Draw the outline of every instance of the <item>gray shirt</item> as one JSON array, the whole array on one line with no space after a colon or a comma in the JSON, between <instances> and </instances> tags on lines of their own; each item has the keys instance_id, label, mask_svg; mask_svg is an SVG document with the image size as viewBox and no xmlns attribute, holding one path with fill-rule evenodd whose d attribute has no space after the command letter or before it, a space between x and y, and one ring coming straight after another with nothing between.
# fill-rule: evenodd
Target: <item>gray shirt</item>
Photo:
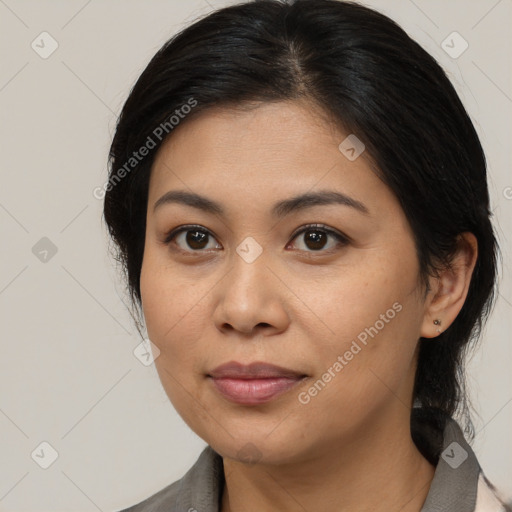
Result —
<instances>
[{"instance_id":1,"label":"gray shirt","mask_svg":"<svg viewBox=\"0 0 512 512\"><path fill-rule=\"evenodd\" d=\"M412 429L413 436L420 450L436 467L433 480L421 512L508 512L512 509L503 503L496 490L486 478L472 449L467 442L458 424L449 418L442 436L429 426L416 430ZM222 457L208 445L202 452L196 462L182 478L136 505L119 512L219 512L224 482L223 464Z\"/></svg>"}]
</instances>

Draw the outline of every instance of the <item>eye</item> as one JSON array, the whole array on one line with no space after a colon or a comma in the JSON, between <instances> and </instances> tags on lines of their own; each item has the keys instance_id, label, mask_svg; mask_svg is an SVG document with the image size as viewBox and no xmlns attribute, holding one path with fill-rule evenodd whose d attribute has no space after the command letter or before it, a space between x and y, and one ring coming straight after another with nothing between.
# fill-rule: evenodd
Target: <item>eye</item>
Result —
<instances>
[{"instance_id":1,"label":"eye","mask_svg":"<svg viewBox=\"0 0 512 512\"><path fill-rule=\"evenodd\" d=\"M188 246L192 251L186 248L181 247L177 244L180 249L186 252L198 252L202 250L207 249L209 238L213 238L210 232L200 226L188 225L190 226L183 226L177 229L175 229L166 235L164 242L166 245L170 245L174 241L180 241Z\"/></svg>"},{"instance_id":2,"label":"eye","mask_svg":"<svg viewBox=\"0 0 512 512\"><path fill-rule=\"evenodd\" d=\"M303 238L305 249L298 249L306 252L320 252L329 253L333 252L341 246L345 246L350 242L349 238L333 230L318 224L312 224L304 227L294 233L292 240L294 240L301 235L308 235ZM169 245L173 243L178 246L178 249L184 252L202 252L207 249L210 238L214 240L213 235L206 229L200 226L192 225L182 226L169 232L164 239L164 244ZM329 238L335 239L333 244L324 251ZM214 248L222 248L218 243ZM287 247L291 246L288 243Z\"/></svg>"},{"instance_id":3,"label":"eye","mask_svg":"<svg viewBox=\"0 0 512 512\"><path fill-rule=\"evenodd\" d=\"M333 252L341 246L345 246L349 243L349 239L345 236L335 231L318 224L313 224L304 227L299 231L295 233L293 239L297 238L304 234L303 239L306 249L300 249L306 252L317 252L321 251L327 253ZM333 238L336 241L328 249L324 250L329 237Z\"/></svg>"}]
</instances>

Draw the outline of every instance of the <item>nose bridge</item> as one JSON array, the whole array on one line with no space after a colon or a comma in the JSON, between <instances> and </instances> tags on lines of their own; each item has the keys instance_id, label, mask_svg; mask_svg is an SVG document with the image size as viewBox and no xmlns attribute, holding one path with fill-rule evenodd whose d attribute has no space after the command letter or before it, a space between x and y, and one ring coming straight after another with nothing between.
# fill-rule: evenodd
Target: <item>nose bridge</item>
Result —
<instances>
[{"instance_id":1,"label":"nose bridge","mask_svg":"<svg viewBox=\"0 0 512 512\"><path fill-rule=\"evenodd\" d=\"M253 300L265 295L268 287L268 279L265 278L265 274L269 272L267 267L268 251L264 250L262 237L260 237L261 244L252 236L247 236L237 245L231 259L232 269L228 278L230 293L234 292L237 296L241 294L245 301L249 295Z\"/></svg>"},{"instance_id":2,"label":"nose bridge","mask_svg":"<svg viewBox=\"0 0 512 512\"><path fill-rule=\"evenodd\" d=\"M253 236L247 236L238 245L232 255L231 262L232 268L223 282L215 316L215 320L220 329L223 325L229 324L237 330L248 333L252 331L258 324L280 328L286 324L286 315L279 297L279 288L278 281L268 267L268 253L258 241Z\"/></svg>"}]
</instances>

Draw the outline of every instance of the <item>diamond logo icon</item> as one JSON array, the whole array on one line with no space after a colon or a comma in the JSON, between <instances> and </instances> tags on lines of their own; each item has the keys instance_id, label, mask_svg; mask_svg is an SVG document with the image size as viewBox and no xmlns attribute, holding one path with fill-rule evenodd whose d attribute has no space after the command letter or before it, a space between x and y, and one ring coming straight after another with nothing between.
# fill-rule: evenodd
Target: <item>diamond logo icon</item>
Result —
<instances>
[{"instance_id":1,"label":"diamond logo icon","mask_svg":"<svg viewBox=\"0 0 512 512\"><path fill-rule=\"evenodd\" d=\"M338 147L340 151L347 159L351 161L355 161L365 150L365 145L355 134L351 134L342 141Z\"/></svg>"},{"instance_id":2,"label":"diamond logo icon","mask_svg":"<svg viewBox=\"0 0 512 512\"><path fill-rule=\"evenodd\" d=\"M453 442L442 452L441 456L453 469L457 469L468 457L468 453L458 442Z\"/></svg>"},{"instance_id":3,"label":"diamond logo icon","mask_svg":"<svg viewBox=\"0 0 512 512\"><path fill-rule=\"evenodd\" d=\"M252 443L246 443L239 451L238 449L237 455L242 461L247 463L251 465L256 463L262 458L262 454L258 448Z\"/></svg>"},{"instance_id":4,"label":"diamond logo icon","mask_svg":"<svg viewBox=\"0 0 512 512\"><path fill-rule=\"evenodd\" d=\"M49 442L43 441L37 446L31 454L31 458L43 469L48 469L57 459L59 455L57 451L53 447Z\"/></svg>"},{"instance_id":5,"label":"diamond logo icon","mask_svg":"<svg viewBox=\"0 0 512 512\"><path fill-rule=\"evenodd\" d=\"M247 263L251 263L255 261L259 257L263 251L263 249L259 243L252 237L247 237L237 246L236 251Z\"/></svg>"},{"instance_id":6,"label":"diamond logo icon","mask_svg":"<svg viewBox=\"0 0 512 512\"><path fill-rule=\"evenodd\" d=\"M47 32L43 31L32 41L31 46L34 51L43 59L48 59L57 49L59 45L57 41Z\"/></svg>"},{"instance_id":7,"label":"diamond logo icon","mask_svg":"<svg viewBox=\"0 0 512 512\"><path fill-rule=\"evenodd\" d=\"M454 31L445 38L441 44L442 49L452 58L455 59L459 58L467 49L469 46L468 42L464 39L462 35L456 31Z\"/></svg>"},{"instance_id":8,"label":"diamond logo icon","mask_svg":"<svg viewBox=\"0 0 512 512\"><path fill-rule=\"evenodd\" d=\"M134 349L133 353L136 358L145 366L149 366L160 356L160 351L158 347L152 342L147 338L146 338Z\"/></svg>"},{"instance_id":9,"label":"diamond logo icon","mask_svg":"<svg viewBox=\"0 0 512 512\"><path fill-rule=\"evenodd\" d=\"M57 252L58 250L57 246L47 237L42 237L32 248L32 252L42 263L46 263L50 261Z\"/></svg>"}]
</instances>

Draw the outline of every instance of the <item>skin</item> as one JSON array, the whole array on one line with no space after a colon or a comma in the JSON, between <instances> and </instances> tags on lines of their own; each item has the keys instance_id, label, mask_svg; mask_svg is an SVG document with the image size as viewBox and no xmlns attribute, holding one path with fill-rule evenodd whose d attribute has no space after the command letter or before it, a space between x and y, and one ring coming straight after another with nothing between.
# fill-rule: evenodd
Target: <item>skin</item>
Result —
<instances>
[{"instance_id":1,"label":"skin","mask_svg":"<svg viewBox=\"0 0 512 512\"><path fill-rule=\"evenodd\" d=\"M411 230L396 197L373 172L366 152L352 162L337 149L347 135L331 123L311 104L296 102L265 103L252 110L211 109L177 126L157 154L150 179L145 246L141 277L141 298L149 337L161 352L155 362L162 384L174 407L193 431L223 456L225 479L221 512L321 510L326 512L365 511L419 511L427 496L435 468L420 454L411 438L409 425L419 336L434 338L452 323L464 303L477 255L476 239L469 233L462 234L453 267L430 281L431 290L427 295L419 280L419 268ZM297 386L269 402L255 406L234 405L217 392L206 375L218 365L234 360L244 363L264 360L308 375ZM319 205L275 220L270 213L275 202L318 189L342 192L366 205L368 215L346 205ZM346 352L364 329L374 325L397 302L402 308L354 357L306 405L298 399ZM198 193L222 204L227 214L211 214L183 204L163 204L153 211L155 202L171 189ZM317 222L350 238L343 246L330 236L317 250L304 234L294 237L296 229ZM163 241L172 228L195 223L211 234L201 244L190 247L183 232L167 245ZM264 251L249 264L235 249L248 237L252 237ZM243 458L248 452L254 457L252 463Z\"/></svg>"}]
</instances>

